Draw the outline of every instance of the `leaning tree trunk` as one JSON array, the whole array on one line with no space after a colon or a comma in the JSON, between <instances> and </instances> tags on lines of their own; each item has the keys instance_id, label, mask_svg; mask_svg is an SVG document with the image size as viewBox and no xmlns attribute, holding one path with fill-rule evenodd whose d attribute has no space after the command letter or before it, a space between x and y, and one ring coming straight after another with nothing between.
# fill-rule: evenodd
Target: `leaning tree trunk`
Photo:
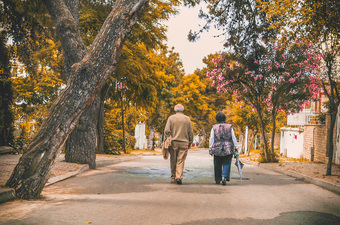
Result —
<instances>
[{"instance_id":1,"label":"leaning tree trunk","mask_svg":"<svg viewBox=\"0 0 340 225\"><path fill-rule=\"evenodd\" d=\"M154 145L155 131L155 127L152 125L147 126L149 127L149 131L150 133L148 137L148 150L154 150Z\"/></svg>"},{"instance_id":2,"label":"leaning tree trunk","mask_svg":"<svg viewBox=\"0 0 340 225\"><path fill-rule=\"evenodd\" d=\"M125 39L130 32L132 27L137 20L138 13L143 9L148 0L118 0L114 6L89 50L80 62L73 65L71 71L71 75L68 84L61 94L56 100L51 107L48 116L44 122L28 147L27 152L20 159L5 186L15 188L17 197L27 199L38 198L47 181L47 176L55 160L67 138L76 125L81 115L93 102L95 98L100 92L109 77L115 69L122 51L123 44ZM56 14L52 16L57 23L64 23L66 27L76 23L62 0L53 0L49 1L45 0L45 4L50 8L56 9Z\"/></svg>"}]
</instances>

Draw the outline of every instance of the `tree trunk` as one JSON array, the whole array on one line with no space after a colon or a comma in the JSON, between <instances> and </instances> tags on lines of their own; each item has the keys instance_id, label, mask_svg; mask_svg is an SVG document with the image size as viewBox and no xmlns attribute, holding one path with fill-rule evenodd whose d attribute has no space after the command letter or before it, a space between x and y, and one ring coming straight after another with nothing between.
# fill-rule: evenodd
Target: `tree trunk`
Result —
<instances>
[{"instance_id":1,"label":"tree trunk","mask_svg":"<svg viewBox=\"0 0 340 225\"><path fill-rule=\"evenodd\" d=\"M265 129L265 125L263 121L263 119L261 114L259 111L258 116L259 114L260 124L261 130L262 140L264 144L264 152L265 158L267 161L271 161L269 160L268 147L267 138Z\"/></svg>"},{"instance_id":2,"label":"tree trunk","mask_svg":"<svg viewBox=\"0 0 340 225\"><path fill-rule=\"evenodd\" d=\"M149 126L149 131L150 133L148 139L148 150L154 150L154 143L155 133L155 129L153 125L149 125L148 128Z\"/></svg>"},{"instance_id":3,"label":"tree trunk","mask_svg":"<svg viewBox=\"0 0 340 225\"><path fill-rule=\"evenodd\" d=\"M337 114L337 110L335 110L335 113L332 113L330 114L331 116L329 129L327 133L327 144L326 142L328 157L327 168L326 175L331 175L332 165L333 160L334 144L334 130L336 119Z\"/></svg>"},{"instance_id":4,"label":"tree trunk","mask_svg":"<svg viewBox=\"0 0 340 225\"><path fill-rule=\"evenodd\" d=\"M14 117L11 105L13 104L13 97L12 80L10 76L10 62L8 52L6 45L7 40L4 36L0 30L0 97L1 101L0 102L0 146L13 146L13 141L14 137L13 133L14 129L13 125Z\"/></svg>"},{"instance_id":5,"label":"tree trunk","mask_svg":"<svg viewBox=\"0 0 340 225\"><path fill-rule=\"evenodd\" d=\"M71 75L68 83L66 87L50 108L48 116L44 122L28 147L27 153L22 156L6 184L9 187L15 188L17 197L27 199L38 198L48 179L47 175L67 138L76 125L81 115L93 102L110 76L116 68L122 49L124 41L137 19L138 14L147 4L147 0L118 0L114 6L89 50L80 62L73 65L71 71ZM46 5L54 7L58 14L52 15L54 20L67 25L75 20L67 15L70 14L65 5L59 0L50 1L44 0ZM77 36L77 32L72 34Z\"/></svg>"},{"instance_id":6,"label":"tree trunk","mask_svg":"<svg viewBox=\"0 0 340 225\"><path fill-rule=\"evenodd\" d=\"M98 120L97 126L98 132L98 142L97 151L96 153L104 154L104 133L105 115L105 98L108 92L110 86L107 82L101 92L100 98L100 102Z\"/></svg>"},{"instance_id":7,"label":"tree trunk","mask_svg":"<svg viewBox=\"0 0 340 225\"><path fill-rule=\"evenodd\" d=\"M96 168L96 155L95 151L98 145L98 127L97 125L100 107L100 98L101 97L97 96L94 102L85 112L80 118L75 128L71 133L68 138L65 145L65 158L66 162L79 163L84 164L88 164L91 170Z\"/></svg>"},{"instance_id":8,"label":"tree trunk","mask_svg":"<svg viewBox=\"0 0 340 225\"><path fill-rule=\"evenodd\" d=\"M124 114L124 109L123 100L123 96L121 99L121 103L122 119L122 129L123 135L122 133L123 137L123 150L125 154L126 152L126 144L125 133L125 129Z\"/></svg>"},{"instance_id":9,"label":"tree trunk","mask_svg":"<svg viewBox=\"0 0 340 225\"><path fill-rule=\"evenodd\" d=\"M275 154L274 150L275 138L276 122L276 113L272 113L272 133L271 137L272 135L271 142L271 153L269 158L270 162L276 161L275 160ZM274 112L274 109L273 110Z\"/></svg>"},{"instance_id":10,"label":"tree trunk","mask_svg":"<svg viewBox=\"0 0 340 225\"><path fill-rule=\"evenodd\" d=\"M88 164L91 169L96 169L96 152L103 153L104 137L103 132L105 119L104 114L104 100L109 87L106 83L99 96L97 96L94 102L81 116L75 128L71 133L68 138L65 144L65 158L66 162Z\"/></svg>"}]
</instances>

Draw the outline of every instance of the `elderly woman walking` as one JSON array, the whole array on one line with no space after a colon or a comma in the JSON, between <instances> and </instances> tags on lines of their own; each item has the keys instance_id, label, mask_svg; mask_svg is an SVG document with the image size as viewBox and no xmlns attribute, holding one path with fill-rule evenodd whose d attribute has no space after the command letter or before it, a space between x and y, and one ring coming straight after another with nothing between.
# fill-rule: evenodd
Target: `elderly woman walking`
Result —
<instances>
[{"instance_id":1,"label":"elderly woman walking","mask_svg":"<svg viewBox=\"0 0 340 225\"><path fill-rule=\"evenodd\" d=\"M231 125L225 122L226 118L225 114L222 112L218 112L216 118L217 124L213 125L210 135L209 146L209 154L214 156L214 168L215 180L216 184L222 183L222 185L226 185L226 181L230 181L230 174L232 157L235 149L237 150L238 143L237 142L234 131Z\"/></svg>"}]
</instances>

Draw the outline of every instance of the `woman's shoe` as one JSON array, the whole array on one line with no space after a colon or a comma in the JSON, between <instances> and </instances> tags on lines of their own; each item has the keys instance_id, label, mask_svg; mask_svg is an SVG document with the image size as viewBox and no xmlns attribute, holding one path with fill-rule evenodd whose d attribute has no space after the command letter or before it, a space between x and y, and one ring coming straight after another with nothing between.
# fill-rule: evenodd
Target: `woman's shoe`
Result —
<instances>
[{"instance_id":1,"label":"woman's shoe","mask_svg":"<svg viewBox=\"0 0 340 225\"><path fill-rule=\"evenodd\" d=\"M222 179L222 185L226 185L226 180L223 176Z\"/></svg>"}]
</instances>

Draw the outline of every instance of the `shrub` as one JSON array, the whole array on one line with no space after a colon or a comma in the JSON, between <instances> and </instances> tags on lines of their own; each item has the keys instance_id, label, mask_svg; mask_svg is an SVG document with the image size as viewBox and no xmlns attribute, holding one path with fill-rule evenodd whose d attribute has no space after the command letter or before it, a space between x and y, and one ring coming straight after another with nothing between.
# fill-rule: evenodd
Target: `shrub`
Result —
<instances>
[{"instance_id":1,"label":"shrub","mask_svg":"<svg viewBox=\"0 0 340 225\"><path fill-rule=\"evenodd\" d=\"M122 153L124 149L123 142L123 132L120 130L115 130L107 134L106 132L104 138L105 138L104 145L104 152L107 154L111 154L118 155ZM134 146L136 142L135 138L127 133L128 132L125 132L125 136L126 152L129 153L130 153Z\"/></svg>"}]
</instances>

